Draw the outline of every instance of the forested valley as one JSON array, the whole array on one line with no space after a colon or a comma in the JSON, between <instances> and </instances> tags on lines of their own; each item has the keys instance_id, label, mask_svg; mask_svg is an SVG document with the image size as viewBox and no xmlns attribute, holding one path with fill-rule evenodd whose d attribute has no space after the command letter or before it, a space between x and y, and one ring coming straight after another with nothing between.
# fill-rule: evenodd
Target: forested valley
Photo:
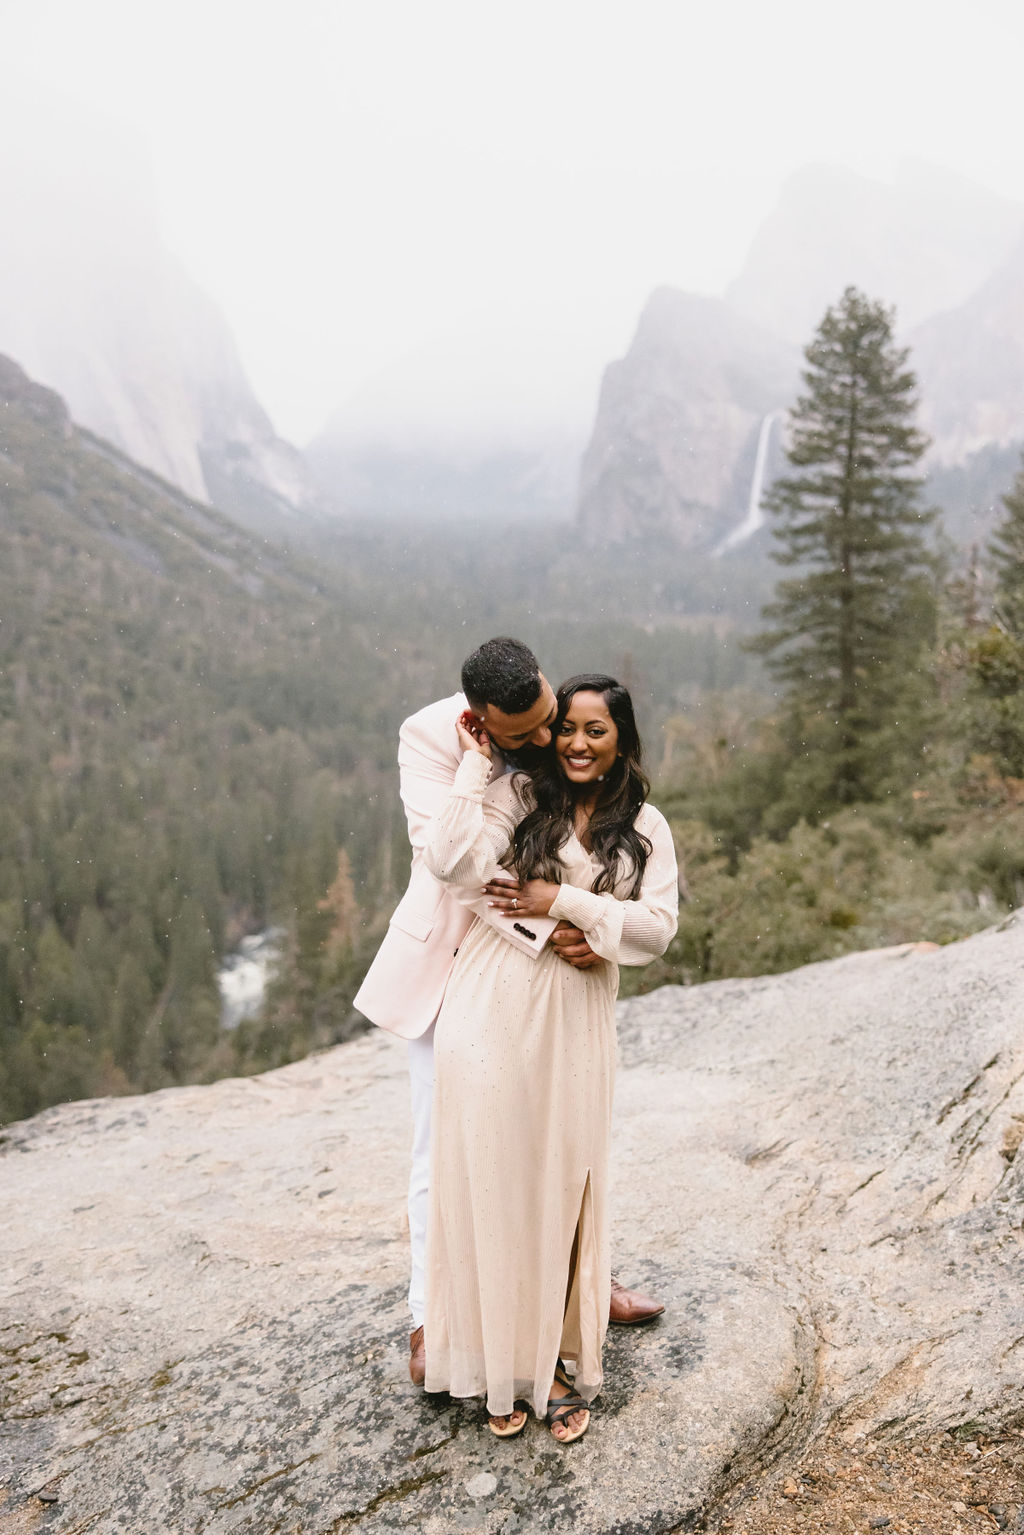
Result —
<instances>
[{"instance_id":1,"label":"forested valley","mask_svg":"<svg viewBox=\"0 0 1024 1535\"><path fill-rule=\"evenodd\" d=\"M654 593L643 553L593 569L575 551L567 530L343 528L283 545L251 536L214 511L198 505L70 422L60 399L0 360L0 946L0 1119L11 1120L69 1098L143 1090L264 1068L336 1041L360 1026L350 1000L407 877L409 856L394 764L399 722L409 711L456 688L463 654L503 628L529 636L553 677L599 662L631 676L646 700L645 725L654 740L662 718L714 688L736 686L756 673L756 663L728 641L735 623L724 611L692 622L685 564L665 568ZM284 955L262 1018L222 1030L216 963L242 936L273 924L285 929ZM746 601L757 602L756 576L748 573Z\"/></svg>"},{"instance_id":2,"label":"forested valley","mask_svg":"<svg viewBox=\"0 0 1024 1535\"><path fill-rule=\"evenodd\" d=\"M794 665L802 634L821 650L821 621L766 560L767 530L719 560L666 546L586 547L570 526L298 525L286 541L261 540L178 492L70 422L60 399L0 359L0 1120L16 1119L68 1098L139 1091L264 1069L345 1038L361 1026L351 1000L408 872L408 852L393 756L403 715L456 688L461 657L490 633L513 632L532 644L552 681L579 669L609 669L635 689L655 790L677 836L684 899L679 935L663 961L623 976L625 990L778 970L855 948L915 940L953 942L1024 899L1024 477L1006 488L1005 521L991 551L957 551L912 496L886 533L866 588L886 598L861 613L873 639L866 657ZM216 966L242 935L280 926L284 952L260 1018L222 1028ZM774 493L777 525L798 528L787 555L796 582L812 556L784 484ZM852 689L839 729L822 677L847 669Z\"/></svg>"}]
</instances>

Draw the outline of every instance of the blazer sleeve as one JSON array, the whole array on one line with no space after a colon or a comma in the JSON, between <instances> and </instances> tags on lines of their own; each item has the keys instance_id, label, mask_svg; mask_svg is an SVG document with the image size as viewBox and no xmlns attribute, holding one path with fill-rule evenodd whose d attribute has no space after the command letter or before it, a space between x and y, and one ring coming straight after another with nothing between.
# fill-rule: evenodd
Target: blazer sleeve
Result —
<instances>
[{"instance_id":1,"label":"blazer sleeve","mask_svg":"<svg viewBox=\"0 0 1024 1535\"><path fill-rule=\"evenodd\" d=\"M610 894L598 894L563 883L550 909L550 915L568 920L581 929L592 949L604 959L626 965L644 965L664 953L676 932L678 924L678 870L671 832L661 812L647 806L639 829L652 841L652 851L646 866L641 890L634 900L621 900Z\"/></svg>"},{"instance_id":2,"label":"blazer sleeve","mask_svg":"<svg viewBox=\"0 0 1024 1535\"><path fill-rule=\"evenodd\" d=\"M415 716L403 723L400 731L398 759L400 774L400 794L407 821L409 839L414 852L423 850L431 822L450 795L460 756L453 721L451 746L447 748L419 725Z\"/></svg>"}]
</instances>

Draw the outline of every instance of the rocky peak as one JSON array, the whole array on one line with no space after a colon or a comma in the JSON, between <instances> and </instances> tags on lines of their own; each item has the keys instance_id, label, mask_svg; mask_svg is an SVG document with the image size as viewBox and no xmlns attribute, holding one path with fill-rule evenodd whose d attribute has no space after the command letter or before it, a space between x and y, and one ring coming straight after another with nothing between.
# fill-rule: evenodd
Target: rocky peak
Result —
<instances>
[{"instance_id":1,"label":"rocky peak","mask_svg":"<svg viewBox=\"0 0 1024 1535\"><path fill-rule=\"evenodd\" d=\"M786 404L797 378L797 350L736 313L721 299L694 295L666 287L655 292L643 311L629 353L606 369L594 430L581 468L579 521L589 543L616 543L634 537L663 537L683 547L711 547L744 519L762 422Z\"/></svg>"},{"instance_id":2,"label":"rocky peak","mask_svg":"<svg viewBox=\"0 0 1024 1535\"><path fill-rule=\"evenodd\" d=\"M873 297L895 306L901 330L907 331L931 315L964 303L1011 249L1024 223L1022 208L953 173L922 162L905 161L891 182L876 180L836 166L809 165L794 174L784 186L777 205L754 236L741 272L725 293L730 306L802 347L809 341L826 310L851 282Z\"/></svg>"},{"instance_id":3,"label":"rocky peak","mask_svg":"<svg viewBox=\"0 0 1024 1535\"><path fill-rule=\"evenodd\" d=\"M0 101L0 168L4 189L4 238L0 246L0 349L66 398L73 418L195 499L218 502L239 519L264 528L312 508L314 495L298 452L276 436L247 379L223 314L164 246L159 233L154 190L148 162L129 132L65 102L53 102L50 116L39 99Z\"/></svg>"},{"instance_id":4,"label":"rocky peak","mask_svg":"<svg viewBox=\"0 0 1024 1535\"><path fill-rule=\"evenodd\" d=\"M908 337L921 386L922 421L933 440L932 459L941 464L961 464L972 455L990 446L1004 447L1024 441L1024 233L1005 258L966 303L925 320Z\"/></svg>"},{"instance_id":5,"label":"rocky peak","mask_svg":"<svg viewBox=\"0 0 1024 1535\"><path fill-rule=\"evenodd\" d=\"M0 406L7 407L14 406L42 427L64 437L69 437L73 431L67 406L56 392L32 381L20 366L11 359L0 354ZM3 417L0 413L0 452L3 447Z\"/></svg>"}]
</instances>

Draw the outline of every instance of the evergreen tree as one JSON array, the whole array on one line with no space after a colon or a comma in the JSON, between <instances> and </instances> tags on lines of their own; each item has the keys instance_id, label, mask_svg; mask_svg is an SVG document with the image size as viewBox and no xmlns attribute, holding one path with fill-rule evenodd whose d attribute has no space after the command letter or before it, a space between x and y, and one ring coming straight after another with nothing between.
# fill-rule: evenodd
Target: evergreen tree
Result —
<instances>
[{"instance_id":1,"label":"evergreen tree","mask_svg":"<svg viewBox=\"0 0 1024 1535\"><path fill-rule=\"evenodd\" d=\"M789 473L777 481L765 501L775 518L775 560L796 573L777 584L775 600L762 610L768 625L751 646L767 655L771 671L786 687L792 747L797 759L790 787L803 812L873 797L892 781L899 760L914 755L916 714L920 718L925 646L934 623L933 562L922 533L933 515L920 507L921 478L913 472L928 443L914 423L916 379L906 365L908 353L894 344L890 311L850 287L826 315L805 353L804 390L790 415Z\"/></svg>"},{"instance_id":2,"label":"evergreen tree","mask_svg":"<svg viewBox=\"0 0 1024 1535\"><path fill-rule=\"evenodd\" d=\"M1010 490L1003 498L1007 513L988 546L995 579L993 623L970 639L966 657L972 685L968 694L968 739L972 747L989 759L996 774L1024 779L1024 465Z\"/></svg>"},{"instance_id":3,"label":"evergreen tree","mask_svg":"<svg viewBox=\"0 0 1024 1535\"><path fill-rule=\"evenodd\" d=\"M992 537L989 550L996 575L996 593L995 610L997 618L1014 639L1024 641L1024 462L1012 488L1002 499L1008 515Z\"/></svg>"}]
</instances>

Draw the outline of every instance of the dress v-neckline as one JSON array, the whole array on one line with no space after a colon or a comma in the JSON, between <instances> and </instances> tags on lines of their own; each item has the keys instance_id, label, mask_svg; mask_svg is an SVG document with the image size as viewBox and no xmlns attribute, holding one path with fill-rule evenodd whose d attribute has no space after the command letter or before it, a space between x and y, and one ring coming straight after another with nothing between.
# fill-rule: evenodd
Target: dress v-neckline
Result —
<instances>
[{"instance_id":1,"label":"dress v-neckline","mask_svg":"<svg viewBox=\"0 0 1024 1535\"><path fill-rule=\"evenodd\" d=\"M586 848L574 827L571 832L569 841L574 842L583 856L588 862L592 866L595 860L596 855L593 851Z\"/></svg>"}]
</instances>

